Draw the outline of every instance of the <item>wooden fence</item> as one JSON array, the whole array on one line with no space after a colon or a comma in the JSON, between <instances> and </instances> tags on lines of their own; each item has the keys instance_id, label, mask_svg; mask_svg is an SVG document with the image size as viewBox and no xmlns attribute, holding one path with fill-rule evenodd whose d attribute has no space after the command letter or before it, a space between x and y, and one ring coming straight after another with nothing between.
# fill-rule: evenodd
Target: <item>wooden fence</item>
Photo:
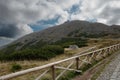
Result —
<instances>
[{"instance_id":1,"label":"wooden fence","mask_svg":"<svg viewBox=\"0 0 120 80\"><path fill-rule=\"evenodd\" d=\"M6 80L18 77L29 73L37 71L44 70L44 72L42 72L38 77L37 76L35 80L40 80L45 76L43 75L48 74L48 71L50 75L51 73L51 79L49 80L53 79L51 80L57 80L61 78L59 77L62 77L65 72L68 71L82 72L81 66L82 68L84 64L91 64L95 61L98 61L104 58L108 55L114 53L114 52L119 50L120 48L120 44L115 44L117 45L113 45L108 47L103 48L93 51L78 55L62 60L55 62L51 63L41 66L32 68L17 72L2 76L0 76L0 80ZM64 68L61 64L66 62L69 62L69 64L65 67ZM59 74L56 74L56 71L57 69L62 70ZM74 67L71 66L75 65L74 66Z\"/></svg>"}]
</instances>

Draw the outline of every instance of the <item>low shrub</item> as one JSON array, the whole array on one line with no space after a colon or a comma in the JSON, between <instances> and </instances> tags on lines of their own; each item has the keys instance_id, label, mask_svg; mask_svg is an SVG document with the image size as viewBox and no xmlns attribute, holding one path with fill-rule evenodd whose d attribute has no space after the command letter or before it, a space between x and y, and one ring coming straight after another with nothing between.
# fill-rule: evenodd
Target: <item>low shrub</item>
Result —
<instances>
[{"instance_id":1,"label":"low shrub","mask_svg":"<svg viewBox=\"0 0 120 80\"><path fill-rule=\"evenodd\" d=\"M64 48L60 47L62 46L54 45L47 45L43 47L38 49L25 49L20 51L16 51L10 54L3 54L5 55L1 54L0 55L0 60L33 60L38 59L49 60L51 58L56 57L54 56L59 55L63 53L64 53Z\"/></svg>"},{"instance_id":2,"label":"low shrub","mask_svg":"<svg viewBox=\"0 0 120 80\"><path fill-rule=\"evenodd\" d=\"M14 63L14 65L13 63L10 70L13 72L14 72L18 71L22 69L22 66L18 64Z\"/></svg>"}]
</instances>

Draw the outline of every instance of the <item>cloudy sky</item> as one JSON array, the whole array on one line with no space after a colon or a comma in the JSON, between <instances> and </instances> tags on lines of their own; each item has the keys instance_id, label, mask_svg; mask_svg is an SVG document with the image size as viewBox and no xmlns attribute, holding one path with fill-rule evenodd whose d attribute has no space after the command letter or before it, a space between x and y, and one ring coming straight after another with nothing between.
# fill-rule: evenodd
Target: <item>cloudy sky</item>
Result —
<instances>
[{"instance_id":1,"label":"cloudy sky","mask_svg":"<svg viewBox=\"0 0 120 80\"><path fill-rule=\"evenodd\" d=\"M111 25L114 24L120 24L120 0L0 0L0 45L3 45L16 39L30 33L44 29L51 26L61 24L68 20L85 20L95 22L100 22Z\"/></svg>"}]
</instances>

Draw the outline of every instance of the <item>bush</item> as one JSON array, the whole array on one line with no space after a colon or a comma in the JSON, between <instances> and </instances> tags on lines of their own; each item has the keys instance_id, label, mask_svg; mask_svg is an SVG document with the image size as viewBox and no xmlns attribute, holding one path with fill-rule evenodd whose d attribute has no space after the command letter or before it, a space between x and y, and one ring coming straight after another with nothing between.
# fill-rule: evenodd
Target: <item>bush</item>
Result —
<instances>
[{"instance_id":1,"label":"bush","mask_svg":"<svg viewBox=\"0 0 120 80\"><path fill-rule=\"evenodd\" d=\"M42 50L47 50L47 51L55 53L56 55L61 54L64 52L64 48L60 47L62 46L56 45L47 45L43 47Z\"/></svg>"},{"instance_id":2,"label":"bush","mask_svg":"<svg viewBox=\"0 0 120 80\"><path fill-rule=\"evenodd\" d=\"M56 55L60 55L60 54L64 53L64 48L69 47L69 45L79 45L77 46L82 47L87 46L87 39L75 38L63 38L62 40L49 44L43 44L43 41L40 45L42 45L44 46L39 46L39 45L39 44L33 47L29 47L28 49L28 47L20 50L13 50L14 47L15 49L15 45L11 46L13 48L6 48L11 50L6 50L4 51L8 53L1 52L3 53L0 53L0 60L34 60L39 59L48 60L56 56Z\"/></svg>"},{"instance_id":3,"label":"bush","mask_svg":"<svg viewBox=\"0 0 120 80\"><path fill-rule=\"evenodd\" d=\"M57 55L63 54L64 52L64 48L60 47L62 46L54 45L48 45L44 46L43 48L41 48L40 52L42 53L38 55L41 56L39 57L46 59L47 60L56 56Z\"/></svg>"},{"instance_id":4,"label":"bush","mask_svg":"<svg viewBox=\"0 0 120 80\"><path fill-rule=\"evenodd\" d=\"M63 38L55 43L54 44L60 45L65 48L68 48L70 44L71 45L79 45L77 46L82 47L87 46L87 39L82 39L78 37L74 38L71 38L67 37L69 38Z\"/></svg>"},{"instance_id":5,"label":"bush","mask_svg":"<svg viewBox=\"0 0 120 80\"><path fill-rule=\"evenodd\" d=\"M25 49L20 51L16 51L10 54L3 54L5 55L1 54L0 55L0 60L33 60L40 59L47 60L56 56L56 55L60 55L60 54L64 53L64 48L60 47L62 46L56 45L47 45L43 47L38 49Z\"/></svg>"},{"instance_id":6,"label":"bush","mask_svg":"<svg viewBox=\"0 0 120 80\"><path fill-rule=\"evenodd\" d=\"M12 63L11 71L14 72L18 71L22 69L21 65L14 63L13 65Z\"/></svg>"}]
</instances>

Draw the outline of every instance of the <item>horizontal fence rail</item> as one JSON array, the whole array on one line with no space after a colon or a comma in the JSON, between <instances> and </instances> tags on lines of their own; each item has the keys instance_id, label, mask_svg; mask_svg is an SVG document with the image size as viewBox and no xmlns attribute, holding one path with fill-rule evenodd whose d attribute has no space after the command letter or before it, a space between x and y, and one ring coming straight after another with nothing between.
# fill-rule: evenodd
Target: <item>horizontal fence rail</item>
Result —
<instances>
[{"instance_id":1,"label":"horizontal fence rail","mask_svg":"<svg viewBox=\"0 0 120 80\"><path fill-rule=\"evenodd\" d=\"M59 77L62 77L65 72L68 71L82 72L81 66L82 68L84 64L91 64L95 61L98 61L104 58L108 55L115 52L116 50L117 52L120 48L120 44L115 44L117 45L114 45L107 47L96 50L82 54L78 55L76 55L72 57L66 59L51 63L45 65L32 68L17 72L2 76L0 76L0 80L6 80L18 77L29 73L41 70L46 70L43 72L37 77L36 78L35 80L41 80L43 76L49 72L51 73L52 80L57 80L61 78ZM60 64L62 63L66 63L64 62L68 63L66 62L70 63L65 67ZM56 70L59 70L57 69L62 70L64 71L62 71L58 74L56 76Z\"/></svg>"}]
</instances>

